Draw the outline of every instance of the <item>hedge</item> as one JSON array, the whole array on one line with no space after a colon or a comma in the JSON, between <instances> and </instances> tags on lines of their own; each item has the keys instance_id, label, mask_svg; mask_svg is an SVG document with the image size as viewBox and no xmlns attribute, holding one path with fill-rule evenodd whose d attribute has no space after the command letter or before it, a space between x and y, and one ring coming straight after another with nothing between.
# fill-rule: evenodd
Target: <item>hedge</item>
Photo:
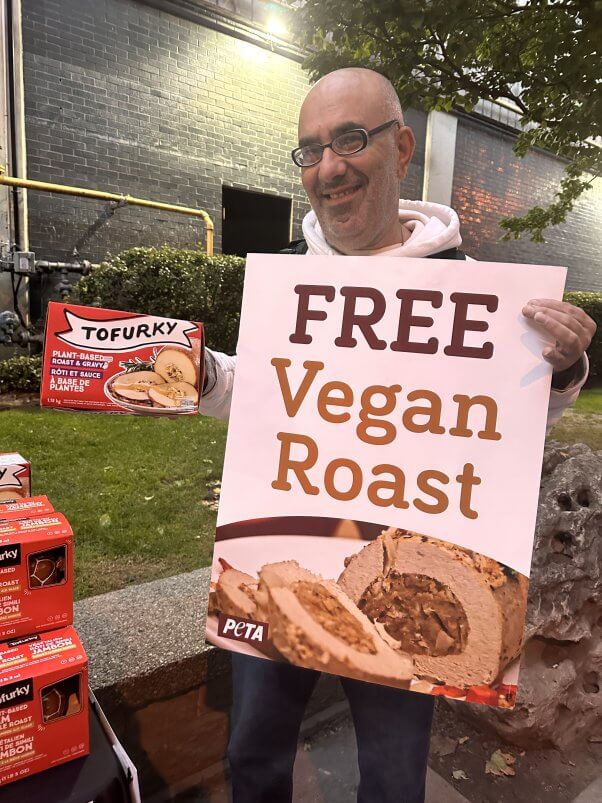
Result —
<instances>
[{"instance_id":1,"label":"hedge","mask_svg":"<svg viewBox=\"0 0 602 803\"><path fill-rule=\"evenodd\" d=\"M41 355L32 356L24 355L12 357L0 362L0 393L11 392L35 392L39 391L41 378L42 364L42 359Z\"/></svg>"},{"instance_id":2,"label":"hedge","mask_svg":"<svg viewBox=\"0 0 602 803\"><path fill-rule=\"evenodd\" d=\"M244 275L245 260L236 256L224 255L208 256L201 252L164 246L159 248L140 247L127 250L99 266L76 284L69 298L71 302L176 318L201 321L206 325L207 346L229 353L234 353L237 342Z\"/></svg>"},{"instance_id":3,"label":"hedge","mask_svg":"<svg viewBox=\"0 0 602 803\"><path fill-rule=\"evenodd\" d=\"M576 291L572 292L567 292L564 296L564 300L582 308L597 324L597 329L593 339L587 351L590 363L590 370L588 383L589 385L602 382L602 292L595 292Z\"/></svg>"},{"instance_id":4,"label":"hedge","mask_svg":"<svg viewBox=\"0 0 602 803\"><path fill-rule=\"evenodd\" d=\"M70 296L70 302L136 312L203 321L206 325L207 345L222 351L234 354L238 334L245 262L242 258L226 255L209 256L200 252L163 246L159 248L135 248L127 250L106 262L78 282ZM15 391L34 391L40 388L41 358L22 356L0 362L0 392ZM564 299L582 308L597 322L598 328L588 352L590 360L590 385L602 382L602 292L567 292Z\"/></svg>"}]
</instances>

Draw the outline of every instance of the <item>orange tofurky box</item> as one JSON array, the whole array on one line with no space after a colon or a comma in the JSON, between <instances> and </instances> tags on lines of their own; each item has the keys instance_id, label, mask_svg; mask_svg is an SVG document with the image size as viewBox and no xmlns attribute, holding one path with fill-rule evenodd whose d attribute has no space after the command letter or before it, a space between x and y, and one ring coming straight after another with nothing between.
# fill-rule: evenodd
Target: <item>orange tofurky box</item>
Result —
<instances>
[{"instance_id":1,"label":"orange tofurky box","mask_svg":"<svg viewBox=\"0 0 602 803\"><path fill-rule=\"evenodd\" d=\"M46 496L36 496L18 500L12 502L0 503L0 522L16 520L48 515L54 512L54 507Z\"/></svg>"},{"instance_id":2,"label":"orange tofurky box","mask_svg":"<svg viewBox=\"0 0 602 803\"><path fill-rule=\"evenodd\" d=\"M69 627L56 631L15 639L0 645L0 786L89 754L88 697L88 671L85 651L74 629Z\"/></svg>"},{"instance_id":3,"label":"orange tofurky box","mask_svg":"<svg viewBox=\"0 0 602 803\"><path fill-rule=\"evenodd\" d=\"M47 314L40 402L42 406L99 412L161 416L197 413L202 388L204 357L203 327L201 323L112 310L50 302Z\"/></svg>"},{"instance_id":4,"label":"orange tofurky box","mask_svg":"<svg viewBox=\"0 0 602 803\"><path fill-rule=\"evenodd\" d=\"M49 515L13 521L0 522L0 641L50 630L72 624L73 620L73 533L65 517L58 512Z\"/></svg>"}]
</instances>

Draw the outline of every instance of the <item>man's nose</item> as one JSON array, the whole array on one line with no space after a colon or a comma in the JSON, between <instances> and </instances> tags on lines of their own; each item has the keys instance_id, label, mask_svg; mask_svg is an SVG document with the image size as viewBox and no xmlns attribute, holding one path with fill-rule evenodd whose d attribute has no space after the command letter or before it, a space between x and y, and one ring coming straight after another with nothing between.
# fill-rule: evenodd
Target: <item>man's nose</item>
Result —
<instances>
[{"instance_id":1,"label":"man's nose","mask_svg":"<svg viewBox=\"0 0 602 803\"><path fill-rule=\"evenodd\" d=\"M319 177L322 182L325 183L339 176L344 175L347 169L347 165L345 157L339 156L330 147L324 149L321 160L319 164Z\"/></svg>"}]
</instances>

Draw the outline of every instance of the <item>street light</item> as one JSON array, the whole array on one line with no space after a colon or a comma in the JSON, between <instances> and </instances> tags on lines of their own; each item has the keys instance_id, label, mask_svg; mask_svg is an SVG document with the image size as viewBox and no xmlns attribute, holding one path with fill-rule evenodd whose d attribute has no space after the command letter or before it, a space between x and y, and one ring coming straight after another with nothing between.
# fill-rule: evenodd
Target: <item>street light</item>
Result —
<instances>
[{"instance_id":1,"label":"street light","mask_svg":"<svg viewBox=\"0 0 602 803\"><path fill-rule=\"evenodd\" d=\"M285 37L288 33L287 29L280 19L274 16L273 16L268 19L267 23L266 28L269 34L273 36L277 36L281 38Z\"/></svg>"}]
</instances>

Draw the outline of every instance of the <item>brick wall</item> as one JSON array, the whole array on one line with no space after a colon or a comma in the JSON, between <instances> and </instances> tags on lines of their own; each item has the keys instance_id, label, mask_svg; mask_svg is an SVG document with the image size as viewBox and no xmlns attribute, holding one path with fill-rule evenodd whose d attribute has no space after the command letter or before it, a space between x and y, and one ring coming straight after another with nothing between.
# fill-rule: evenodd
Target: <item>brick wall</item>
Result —
<instances>
[{"instance_id":1,"label":"brick wall","mask_svg":"<svg viewBox=\"0 0 602 803\"><path fill-rule=\"evenodd\" d=\"M424 174L425 150L427 115L422 111L412 109L404 110L404 122L412 128L416 139L416 148L405 179L401 184L400 197L405 199L414 200L421 200Z\"/></svg>"},{"instance_id":2,"label":"brick wall","mask_svg":"<svg viewBox=\"0 0 602 803\"><path fill-rule=\"evenodd\" d=\"M26 117L29 174L31 178L96 188L207 209L216 224L216 251L220 249L221 184L292 197L296 225L307 208L296 170L288 155L296 137L296 114L309 84L299 64L273 53L131 0L24 0L24 26ZM121 208L92 234L80 250L82 256L94 261L128 246L166 242L192 248L202 235L196 219L148 210ZM30 192L30 244L41 258L68 258L75 243L97 224L104 203Z\"/></svg>"},{"instance_id":3,"label":"brick wall","mask_svg":"<svg viewBox=\"0 0 602 803\"><path fill-rule=\"evenodd\" d=\"M546 243L533 243L527 235L516 241L500 242L502 231L497 224L502 217L522 214L535 204L545 205L552 199L562 172L562 164L553 157L541 152L533 152L520 160L512 154L513 136L473 120L459 119L458 124L452 204L460 216L465 249L471 256L483 260L563 265L568 267L567 289L602 291L602 272L600 258L602 195L602 182L598 181L585 195L562 225L550 229L545 233Z\"/></svg>"},{"instance_id":4,"label":"brick wall","mask_svg":"<svg viewBox=\"0 0 602 803\"><path fill-rule=\"evenodd\" d=\"M266 50L133 0L24 0L24 31L28 164L30 178L120 192L206 209L216 224L216 251L221 245L221 184L293 198L294 236L300 236L300 223L308 207L289 151L295 142L298 110L309 84L299 64ZM42 259L69 259L74 245L85 238L79 250L81 257L96 261L127 246L167 242L190 248L200 239L200 225L195 219L133 208L121 208L105 221L103 202L30 192L30 245ZM425 114L410 111L408 121L416 127L419 143L417 155L402 190L407 197L420 198L424 155Z\"/></svg>"}]
</instances>

